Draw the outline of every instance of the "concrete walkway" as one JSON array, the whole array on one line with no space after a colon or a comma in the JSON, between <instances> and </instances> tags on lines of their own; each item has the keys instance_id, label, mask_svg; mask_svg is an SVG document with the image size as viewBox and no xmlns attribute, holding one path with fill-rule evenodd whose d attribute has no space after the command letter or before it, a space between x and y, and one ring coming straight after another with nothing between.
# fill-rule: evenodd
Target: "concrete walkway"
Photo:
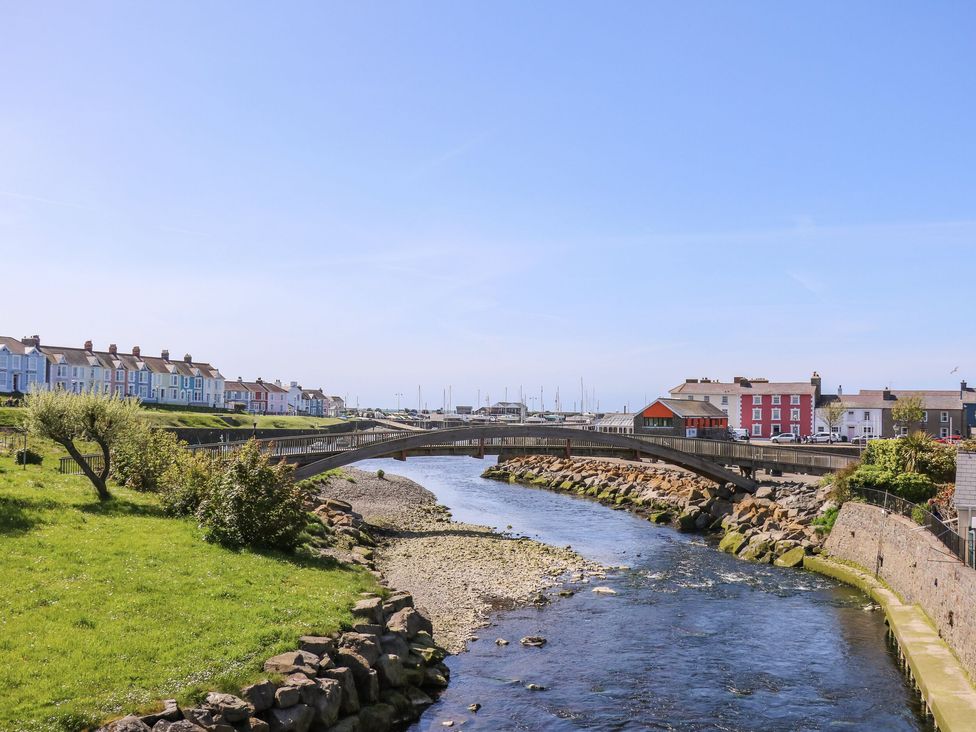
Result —
<instances>
[{"instance_id":1,"label":"concrete walkway","mask_svg":"<svg viewBox=\"0 0 976 732\"><path fill-rule=\"evenodd\" d=\"M820 555L805 557L804 568L829 576L859 588L877 602L884 610L890 627L908 664L915 681L941 732L969 732L976 729L976 690L964 668L948 646L939 636L932 623L919 606L904 604L898 596L865 570L848 564L843 564Z\"/></svg>"}]
</instances>

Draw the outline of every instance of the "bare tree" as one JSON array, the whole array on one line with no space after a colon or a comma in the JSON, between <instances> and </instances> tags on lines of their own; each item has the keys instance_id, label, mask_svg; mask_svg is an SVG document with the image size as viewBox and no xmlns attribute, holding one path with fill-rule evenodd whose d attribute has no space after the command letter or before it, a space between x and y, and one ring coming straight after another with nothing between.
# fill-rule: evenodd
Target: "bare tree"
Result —
<instances>
[{"instance_id":1,"label":"bare tree","mask_svg":"<svg viewBox=\"0 0 976 732\"><path fill-rule=\"evenodd\" d=\"M842 421L846 408L840 400L832 400L824 404L817 408L817 415L823 423L827 425L828 432L832 433L836 431Z\"/></svg>"}]
</instances>

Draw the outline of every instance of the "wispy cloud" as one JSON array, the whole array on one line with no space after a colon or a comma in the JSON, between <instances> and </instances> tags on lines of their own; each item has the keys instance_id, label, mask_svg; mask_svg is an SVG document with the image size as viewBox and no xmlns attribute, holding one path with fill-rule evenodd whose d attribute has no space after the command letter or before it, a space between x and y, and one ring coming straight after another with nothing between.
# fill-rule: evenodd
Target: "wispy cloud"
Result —
<instances>
[{"instance_id":1,"label":"wispy cloud","mask_svg":"<svg viewBox=\"0 0 976 732\"><path fill-rule=\"evenodd\" d=\"M496 130L492 129L477 134L471 138L424 161L406 175L406 181L412 181L456 159L464 156L482 145L494 136Z\"/></svg>"}]
</instances>

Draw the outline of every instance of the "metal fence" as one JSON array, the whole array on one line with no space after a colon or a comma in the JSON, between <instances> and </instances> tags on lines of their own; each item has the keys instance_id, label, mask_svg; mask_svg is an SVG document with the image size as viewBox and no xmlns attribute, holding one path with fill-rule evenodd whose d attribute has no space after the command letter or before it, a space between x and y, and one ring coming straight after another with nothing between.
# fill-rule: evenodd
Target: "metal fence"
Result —
<instances>
[{"instance_id":1,"label":"metal fence","mask_svg":"<svg viewBox=\"0 0 976 732\"><path fill-rule=\"evenodd\" d=\"M924 527L930 532L954 555L967 564L974 566L967 556L965 539L961 536L948 524L921 505L910 502L900 497L881 490L856 487L851 487L851 494L861 499L868 503L907 517Z\"/></svg>"},{"instance_id":2,"label":"metal fence","mask_svg":"<svg viewBox=\"0 0 976 732\"><path fill-rule=\"evenodd\" d=\"M80 465L70 456L63 456L59 458L59 473L67 475L82 475L83 471ZM82 456L93 470L97 472L103 469L104 465L104 457L100 454L87 454Z\"/></svg>"}]
</instances>

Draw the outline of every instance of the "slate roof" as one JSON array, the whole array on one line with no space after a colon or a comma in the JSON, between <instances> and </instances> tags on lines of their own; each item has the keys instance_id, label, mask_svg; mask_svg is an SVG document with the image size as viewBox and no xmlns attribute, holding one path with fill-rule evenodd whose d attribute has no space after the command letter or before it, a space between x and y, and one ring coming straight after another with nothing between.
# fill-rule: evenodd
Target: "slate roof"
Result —
<instances>
[{"instance_id":1,"label":"slate roof","mask_svg":"<svg viewBox=\"0 0 976 732\"><path fill-rule=\"evenodd\" d=\"M5 336L0 336L0 345L5 345L11 353L21 355L28 355L36 352L40 352L38 348L34 346L26 346L18 339Z\"/></svg>"}]
</instances>

